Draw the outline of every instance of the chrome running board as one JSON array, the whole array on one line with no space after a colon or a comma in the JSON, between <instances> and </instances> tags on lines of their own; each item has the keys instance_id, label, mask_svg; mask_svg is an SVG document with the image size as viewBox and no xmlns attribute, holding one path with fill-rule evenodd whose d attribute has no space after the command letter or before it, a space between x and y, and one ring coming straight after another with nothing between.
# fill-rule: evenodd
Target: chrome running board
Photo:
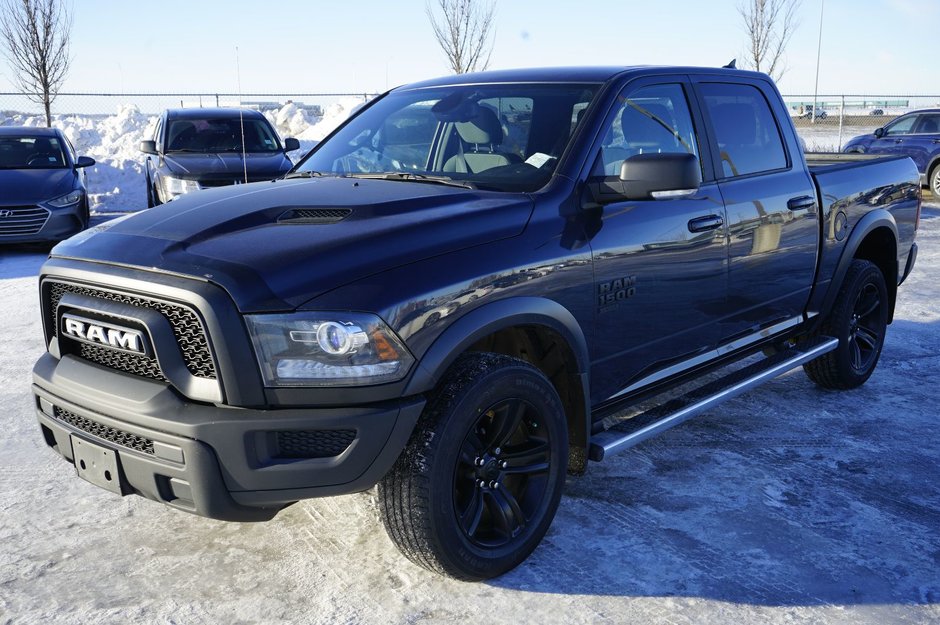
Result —
<instances>
[{"instance_id":1,"label":"chrome running board","mask_svg":"<svg viewBox=\"0 0 940 625\"><path fill-rule=\"evenodd\" d=\"M599 461L612 454L632 447L695 416L835 349L838 345L838 339L824 336L797 345L786 351L767 358L718 379L688 393L623 421L609 429L592 436L589 454L590 460Z\"/></svg>"}]
</instances>

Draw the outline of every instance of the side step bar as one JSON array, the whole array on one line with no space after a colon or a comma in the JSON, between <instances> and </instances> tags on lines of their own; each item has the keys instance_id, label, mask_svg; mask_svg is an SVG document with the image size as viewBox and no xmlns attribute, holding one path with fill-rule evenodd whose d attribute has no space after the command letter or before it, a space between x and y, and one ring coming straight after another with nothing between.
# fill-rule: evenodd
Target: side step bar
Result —
<instances>
[{"instance_id":1,"label":"side step bar","mask_svg":"<svg viewBox=\"0 0 940 625\"><path fill-rule=\"evenodd\" d=\"M838 345L838 339L824 336L797 345L788 350L764 359L705 385L688 393L626 420L592 437L588 458L599 462L609 455L632 447L695 416L835 349Z\"/></svg>"}]
</instances>

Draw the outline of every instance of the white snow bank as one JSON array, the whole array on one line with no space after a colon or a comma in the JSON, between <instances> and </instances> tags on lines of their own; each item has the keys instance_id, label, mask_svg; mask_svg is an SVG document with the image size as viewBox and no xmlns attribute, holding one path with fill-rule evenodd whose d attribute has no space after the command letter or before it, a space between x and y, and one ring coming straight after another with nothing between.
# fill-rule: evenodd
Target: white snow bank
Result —
<instances>
[{"instance_id":1,"label":"white snow bank","mask_svg":"<svg viewBox=\"0 0 940 625\"><path fill-rule=\"evenodd\" d=\"M53 125L63 131L80 155L88 156L96 160L96 165L86 170L89 194L94 212L124 212L141 210L146 207L144 167L146 156L139 151L140 141L152 138L159 116L143 114L135 105L121 105L113 116L62 115L53 117ZM295 161L363 104L360 98L348 98L329 105L321 116L290 103L264 113L282 137L297 137L303 149L289 154ZM0 118L0 125L14 125L32 127L45 126L44 117L15 114Z\"/></svg>"}]
</instances>

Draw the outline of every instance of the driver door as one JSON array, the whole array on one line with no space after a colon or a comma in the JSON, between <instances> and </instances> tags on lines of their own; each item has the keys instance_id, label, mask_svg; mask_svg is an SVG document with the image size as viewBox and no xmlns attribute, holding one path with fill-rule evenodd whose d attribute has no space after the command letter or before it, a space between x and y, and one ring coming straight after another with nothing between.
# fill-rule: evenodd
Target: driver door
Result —
<instances>
[{"instance_id":1,"label":"driver door","mask_svg":"<svg viewBox=\"0 0 940 625\"><path fill-rule=\"evenodd\" d=\"M591 242L595 272L595 333L593 345L592 400L596 404L687 368L717 346L717 321L722 317L727 289L727 235L724 205L709 166L703 168L703 184L687 197L616 201L602 206L599 230ZM666 82L633 81L620 93L600 135L590 179L595 181L617 175L624 160L636 154L663 153L691 154L709 160L708 149L701 150L698 131L703 127L697 108L689 105L689 84L680 76Z\"/></svg>"}]
</instances>

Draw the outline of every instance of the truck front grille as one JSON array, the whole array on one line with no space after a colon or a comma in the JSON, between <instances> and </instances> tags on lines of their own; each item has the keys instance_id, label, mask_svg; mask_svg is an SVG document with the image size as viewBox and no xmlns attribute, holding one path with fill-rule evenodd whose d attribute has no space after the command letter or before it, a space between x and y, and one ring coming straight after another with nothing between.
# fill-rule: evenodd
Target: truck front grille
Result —
<instances>
[{"instance_id":1,"label":"truck front grille","mask_svg":"<svg viewBox=\"0 0 940 625\"><path fill-rule=\"evenodd\" d=\"M123 447L151 455L155 454L153 440L101 424L56 406L53 410L53 414L56 419L90 435Z\"/></svg>"},{"instance_id":2,"label":"truck front grille","mask_svg":"<svg viewBox=\"0 0 940 625\"><path fill-rule=\"evenodd\" d=\"M31 206L0 206L0 237L10 237L37 234L46 223L51 213L47 209L35 205Z\"/></svg>"},{"instance_id":3,"label":"truck front grille","mask_svg":"<svg viewBox=\"0 0 940 625\"><path fill-rule=\"evenodd\" d=\"M188 370L194 377L214 380L218 377L203 325L195 311L188 306L139 296L93 288L75 284L46 280L43 284L43 296L51 337L56 335L58 329L57 306L63 295L69 293L155 310L160 313L169 321ZM155 359L137 355L123 353L104 347L82 345L81 352L82 357L102 365L154 379L166 380Z\"/></svg>"},{"instance_id":4,"label":"truck front grille","mask_svg":"<svg viewBox=\"0 0 940 625\"><path fill-rule=\"evenodd\" d=\"M285 459L320 458L327 458L337 456L344 452L356 438L356 430L342 429L344 430L292 430L276 432L277 452L275 457Z\"/></svg>"}]
</instances>

